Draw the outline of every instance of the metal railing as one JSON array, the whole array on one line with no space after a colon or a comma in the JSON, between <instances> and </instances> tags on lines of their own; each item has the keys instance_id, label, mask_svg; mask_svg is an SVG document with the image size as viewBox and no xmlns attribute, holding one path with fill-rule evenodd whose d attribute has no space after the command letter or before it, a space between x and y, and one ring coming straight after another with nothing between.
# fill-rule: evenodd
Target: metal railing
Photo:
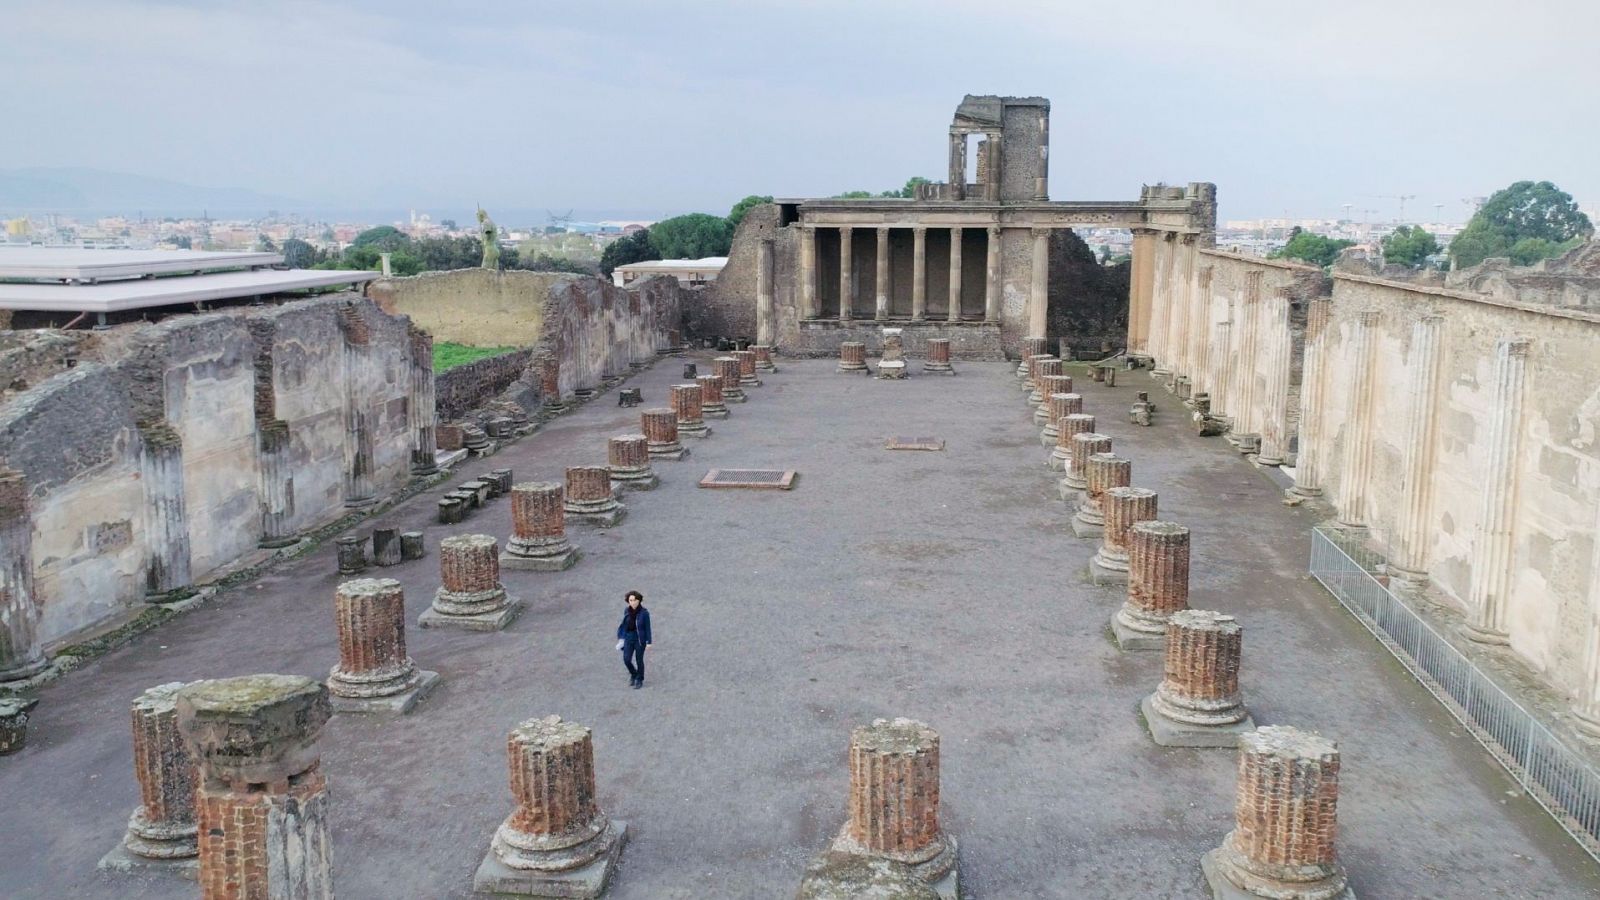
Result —
<instances>
[{"instance_id":1,"label":"metal railing","mask_svg":"<svg viewBox=\"0 0 1600 900\"><path fill-rule=\"evenodd\" d=\"M1578 753L1569 748L1373 575L1382 558L1322 528L1315 528L1312 537L1310 572L1403 664L1586 851L1600 861L1600 774Z\"/></svg>"}]
</instances>

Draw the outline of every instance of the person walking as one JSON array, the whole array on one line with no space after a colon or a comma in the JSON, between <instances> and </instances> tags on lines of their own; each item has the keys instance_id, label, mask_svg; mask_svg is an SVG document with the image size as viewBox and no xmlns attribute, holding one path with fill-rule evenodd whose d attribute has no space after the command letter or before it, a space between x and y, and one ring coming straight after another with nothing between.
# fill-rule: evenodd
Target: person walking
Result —
<instances>
[{"instance_id":1,"label":"person walking","mask_svg":"<svg viewBox=\"0 0 1600 900\"><path fill-rule=\"evenodd\" d=\"M617 630L618 648L622 653L624 663L630 675L630 686L636 689L643 687L645 666L645 649L652 641L649 611L644 606L642 593L632 589L625 596L625 610Z\"/></svg>"}]
</instances>

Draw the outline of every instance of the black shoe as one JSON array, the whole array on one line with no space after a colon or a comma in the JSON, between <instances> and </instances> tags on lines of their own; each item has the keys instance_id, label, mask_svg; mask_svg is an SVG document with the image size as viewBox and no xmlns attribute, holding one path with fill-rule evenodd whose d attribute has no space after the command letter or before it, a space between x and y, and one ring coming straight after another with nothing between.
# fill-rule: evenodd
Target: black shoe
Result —
<instances>
[{"instance_id":1,"label":"black shoe","mask_svg":"<svg viewBox=\"0 0 1600 900\"><path fill-rule=\"evenodd\" d=\"M632 688L636 689L640 689L643 685L643 680L637 679L632 682Z\"/></svg>"}]
</instances>

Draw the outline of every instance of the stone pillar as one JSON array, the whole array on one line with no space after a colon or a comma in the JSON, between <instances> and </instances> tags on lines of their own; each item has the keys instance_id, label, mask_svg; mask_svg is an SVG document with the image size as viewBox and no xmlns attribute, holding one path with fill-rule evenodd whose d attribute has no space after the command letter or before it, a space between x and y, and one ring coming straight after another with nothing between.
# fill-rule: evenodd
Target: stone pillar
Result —
<instances>
[{"instance_id":1,"label":"stone pillar","mask_svg":"<svg viewBox=\"0 0 1600 900\"><path fill-rule=\"evenodd\" d=\"M861 342L847 341L840 344L840 360L837 371L842 372L854 372L865 371L867 367L865 361L865 344Z\"/></svg>"},{"instance_id":2,"label":"stone pillar","mask_svg":"<svg viewBox=\"0 0 1600 900\"><path fill-rule=\"evenodd\" d=\"M1188 591L1190 552L1190 533L1187 527L1169 522L1153 520L1134 524L1128 530L1129 578L1126 601L1112 619L1113 632L1122 650L1160 650L1164 648L1166 625L1173 613L1188 608Z\"/></svg>"},{"instance_id":3,"label":"stone pillar","mask_svg":"<svg viewBox=\"0 0 1600 900\"><path fill-rule=\"evenodd\" d=\"M617 500L611 486L609 469L605 466L576 466L567 468L564 505L565 519L571 523L610 527L621 523L626 516L626 507Z\"/></svg>"},{"instance_id":4,"label":"stone pillar","mask_svg":"<svg viewBox=\"0 0 1600 900\"><path fill-rule=\"evenodd\" d=\"M1238 680L1243 632L1233 616L1211 611L1186 609L1173 613L1167 624L1164 648L1164 677L1155 692L1140 704L1154 742L1163 746L1235 748L1240 734L1255 728L1242 701Z\"/></svg>"},{"instance_id":5,"label":"stone pillar","mask_svg":"<svg viewBox=\"0 0 1600 900\"><path fill-rule=\"evenodd\" d=\"M722 380L722 395L724 402L743 403L748 399L741 385L740 365L738 359L732 356L721 356L713 359L713 372Z\"/></svg>"},{"instance_id":6,"label":"stone pillar","mask_svg":"<svg viewBox=\"0 0 1600 900\"><path fill-rule=\"evenodd\" d=\"M0 695L0 757L20 751L25 746L29 717L40 701L35 697L27 697L17 694Z\"/></svg>"},{"instance_id":7,"label":"stone pillar","mask_svg":"<svg viewBox=\"0 0 1600 900\"><path fill-rule=\"evenodd\" d=\"M1022 339L1019 364L1015 375L1021 380L1030 376L1030 357L1037 355L1046 355L1048 351L1048 339L1043 336L1030 336Z\"/></svg>"},{"instance_id":8,"label":"stone pillar","mask_svg":"<svg viewBox=\"0 0 1600 900\"><path fill-rule=\"evenodd\" d=\"M917 321L926 320L926 226L915 226L913 230L913 272L912 295L912 320Z\"/></svg>"},{"instance_id":9,"label":"stone pillar","mask_svg":"<svg viewBox=\"0 0 1600 900\"><path fill-rule=\"evenodd\" d=\"M1168 346L1173 312L1171 300L1171 272L1174 255L1173 248L1176 235L1170 231L1157 234L1153 242L1152 265L1152 310L1150 332L1150 353L1155 361L1151 373L1153 377L1161 378L1172 374L1172 364Z\"/></svg>"},{"instance_id":10,"label":"stone pillar","mask_svg":"<svg viewBox=\"0 0 1600 900\"><path fill-rule=\"evenodd\" d=\"M1112 440L1109 436L1091 431L1075 433L1072 437L1071 456L1060 483L1060 489L1063 500L1068 500L1087 490L1087 471L1089 458L1098 453L1110 453Z\"/></svg>"},{"instance_id":11,"label":"stone pillar","mask_svg":"<svg viewBox=\"0 0 1600 900\"><path fill-rule=\"evenodd\" d=\"M1101 545L1091 562L1091 573L1097 583L1118 583L1127 581L1129 567L1128 530L1139 522L1155 520L1157 515L1158 497L1155 491L1123 485L1107 488L1101 499L1104 526Z\"/></svg>"},{"instance_id":12,"label":"stone pillar","mask_svg":"<svg viewBox=\"0 0 1600 900\"><path fill-rule=\"evenodd\" d=\"M1269 305L1264 307L1264 316L1266 320L1265 339L1267 345L1266 374L1266 394L1261 403L1265 418L1261 432L1260 448L1257 461L1264 465L1278 466L1283 464L1288 453L1289 432L1288 415L1292 339L1289 318L1289 302L1287 298L1272 297Z\"/></svg>"},{"instance_id":13,"label":"stone pillar","mask_svg":"<svg viewBox=\"0 0 1600 900\"><path fill-rule=\"evenodd\" d=\"M344 499L346 507L360 508L372 505L378 501L373 476L375 465L372 429L367 403L366 388L372 363L370 356L370 327L363 317L359 308L348 303L339 310L339 323L343 338L345 412L344 471Z\"/></svg>"},{"instance_id":14,"label":"stone pillar","mask_svg":"<svg viewBox=\"0 0 1600 900\"><path fill-rule=\"evenodd\" d=\"M608 466L612 482L624 490L651 490L659 484L659 480L650 463L647 437L641 433L611 437L608 442ZM706 380L716 381L716 376L701 376L703 386Z\"/></svg>"},{"instance_id":15,"label":"stone pillar","mask_svg":"<svg viewBox=\"0 0 1600 900\"><path fill-rule=\"evenodd\" d=\"M840 286L839 321L847 322L851 321L854 295L853 250L852 246L853 230L849 225L838 229L840 237Z\"/></svg>"},{"instance_id":16,"label":"stone pillar","mask_svg":"<svg viewBox=\"0 0 1600 900\"><path fill-rule=\"evenodd\" d=\"M1082 412L1082 396L1071 391L1071 376L1051 376L1052 383L1065 378L1065 390L1057 390L1056 385L1052 384L1052 392L1047 396L1045 405L1040 408L1045 412L1045 424L1041 431L1041 444L1046 447L1056 447L1060 439L1060 425L1062 418Z\"/></svg>"},{"instance_id":17,"label":"stone pillar","mask_svg":"<svg viewBox=\"0 0 1600 900\"><path fill-rule=\"evenodd\" d=\"M962 271L962 228L953 226L950 230L949 274L949 296L947 314L947 321L953 323L961 321Z\"/></svg>"},{"instance_id":18,"label":"stone pillar","mask_svg":"<svg viewBox=\"0 0 1600 900\"><path fill-rule=\"evenodd\" d=\"M1028 306L1029 312L1029 333L1036 335L1048 335L1048 323L1049 229L1035 228L1032 232L1031 282Z\"/></svg>"},{"instance_id":19,"label":"stone pillar","mask_svg":"<svg viewBox=\"0 0 1600 900\"><path fill-rule=\"evenodd\" d=\"M890 292L889 287L889 263L890 231L887 226L880 226L877 231L875 282L875 318L880 321L887 319L889 315Z\"/></svg>"},{"instance_id":20,"label":"stone pillar","mask_svg":"<svg viewBox=\"0 0 1600 900\"><path fill-rule=\"evenodd\" d=\"M1304 348L1298 429L1299 435L1294 484L1290 491L1293 495L1306 498L1321 496L1322 424L1327 344L1327 326L1329 318L1330 300L1324 296L1312 300L1309 306Z\"/></svg>"},{"instance_id":21,"label":"stone pillar","mask_svg":"<svg viewBox=\"0 0 1600 900\"><path fill-rule=\"evenodd\" d=\"M695 380L701 388L702 402L702 417L710 419L725 419L729 417L730 412L724 400L722 377L716 374L698 375Z\"/></svg>"},{"instance_id":22,"label":"stone pillar","mask_svg":"<svg viewBox=\"0 0 1600 900\"><path fill-rule=\"evenodd\" d=\"M1573 707L1576 714L1574 723L1580 735L1589 741L1600 743L1600 544L1592 550L1586 598L1587 606L1584 616L1584 635L1582 647L1583 680L1574 700ZM1596 506L1593 534L1600 534L1600 506Z\"/></svg>"},{"instance_id":23,"label":"stone pillar","mask_svg":"<svg viewBox=\"0 0 1600 900\"><path fill-rule=\"evenodd\" d=\"M437 673L418 670L406 651L403 590L398 580L383 578L364 578L343 582L336 590L335 611L341 661L331 669L327 682L334 710L342 713L409 712L437 681Z\"/></svg>"},{"instance_id":24,"label":"stone pillar","mask_svg":"<svg viewBox=\"0 0 1600 900\"><path fill-rule=\"evenodd\" d=\"M43 668L46 660L39 643L37 630L40 613L34 587L32 542L33 528L27 485L21 472L0 468L0 683L27 678Z\"/></svg>"},{"instance_id":25,"label":"stone pillar","mask_svg":"<svg viewBox=\"0 0 1600 900\"><path fill-rule=\"evenodd\" d=\"M500 552L498 543L493 536L478 534L448 536L439 543L441 585L436 591L430 608L420 615L420 627L455 627L475 631L495 631L503 629L517 616L522 604L521 600L509 596L501 581L499 564Z\"/></svg>"},{"instance_id":26,"label":"stone pillar","mask_svg":"<svg viewBox=\"0 0 1600 900\"><path fill-rule=\"evenodd\" d=\"M1035 357L1032 368L1033 374L1030 380L1030 390L1027 396L1027 401L1030 406L1036 407L1045 403L1044 384L1044 378L1051 376L1058 376L1063 374L1062 361L1053 356Z\"/></svg>"},{"instance_id":27,"label":"stone pillar","mask_svg":"<svg viewBox=\"0 0 1600 900\"><path fill-rule=\"evenodd\" d=\"M773 359L772 346L765 344L755 344L750 347L755 356L755 366L759 371L770 372L778 371Z\"/></svg>"},{"instance_id":28,"label":"stone pillar","mask_svg":"<svg viewBox=\"0 0 1600 900\"><path fill-rule=\"evenodd\" d=\"M166 423L157 421L139 424L143 447L140 455L141 481L145 503L145 538L146 552L145 585L147 596L158 597L186 589L191 583L191 559L182 458L182 443L180 435Z\"/></svg>"},{"instance_id":29,"label":"stone pillar","mask_svg":"<svg viewBox=\"0 0 1600 900\"><path fill-rule=\"evenodd\" d=\"M1381 314L1375 310L1365 310L1360 312L1354 324L1350 362L1351 389L1348 395L1350 399L1344 443L1344 458L1339 488L1337 519L1339 524L1351 527L1363 527L1366 523L1367 486L1371 454L1373 381L1376 367L1373 332L1379 323Z\"/></svg>"},{"instance_id":30,"label":"stone pillar","mask_svg":"<svg viewBox=\"0 0 1600 900\"><path fill-rule=\"evenodd\" d=\"M1001 319L1002 295L1001 279L1002 275L1001 252L1001 230L999 226L990 226L987 230L985 300L985 309L984 322L997 325Z\"/></svg>"},{"instance_id":31,"label":"stone pillar","mask_svg":"<svg viewBox=\"0 0 1600 900\"><path fill-rule=\"evenodd\" d=\"M360 536L352 535L347 535L336 538L338 574L347 575L357 574L366 569L368 565L368 560L366 550L366 543Z\"/></svg>"},{"instance_id":32,"label":"stone pillar","mask_svg":"<svg viewBox=\"0 0 1600 900\"><path fill-rule=\"evenodd\" d=\"M578 553L566 538L563 505L564 485L548 482L523 482L513 486L511 493L513 532L500 559L501 568L541 571L559 571L569 568L577 561ZM676 425L670 410L665 410L666 418Z\"/></svg>"},{"instance_id":33,"label":"stone pillar","mask_svg":"<svg viewBox=\"0 0 1600 900\"><path fill-rule=\"evenodd\" d=\"M1497 341L1490 429L1487 436L1488 461L1483 478L1479 520L1475 531L1466 635L1475 641L1492 644L1509 644L1507 616L1512 586L1515 521L1521 443L1526 359L1532 341L1522 338L1504 338Z\"/></svg>"},{"instance_id":34,"label":"stone pillar","mask_svg":"<svg viewBox=\"0 0 1600 900\"><path fill-rule=\"evenodd\" d=\"M1257 386L1260 356L1262 304L1260 294L1263 273L1258 270L1246 271L1241 314L1243 329L1242 339L1239 345L1240 359L1236 369L1238 376L1238 386L1231 424L1232 432L1230 438L1241 452L1250 453L1259 449L1261 414L1258 404Z\"/></svg>"},{"instance_id":35,"label":"stone pillar","mask_svg":"<svg viewBox=\"0 0 1600 900\"><path fill-rule=\"evenodd\" d=\"M672 385L670 398L671 406L677 417L677 426L680 435L701 438L709 437L713 431L705 424L703 409L703 391L698 381L694 384Z\"/></svg>"},{"instance_id":36,"label":"stone pillar","mask_svg":"<svg viewBox=\"0 0 1600 900\"><path fill-rule=\"evenodd\" d=\"M1105 523L1103 500L1106 492L1114 487L1125 487L1131 485L1131 461L1109 452L1091 454L1086 460L1085 477L1085 488L1071 525L1075 535L1081 538L1102 535Z\"/></svg>"},{"instance_id":37,"label":"stone pillar","mask_svg":"<svg viewBox=\"0 0 1600 900\"><path fill-rule=\"evenodd\" d=\"M647 438L648 453L653 458L680 460L688 455L688 450L679 441L677 415L671 408L655 408L646 410L641 415L641 430Z\"/></svg>"},{"instance_id":38,"label":"stone pillar","mask_svg":"<svg viewBox=\"0 0 1600 900\"><path fill-rule=\"evenodd\" d=\"M298 900L331 900L334 896L327 785L320 768L319 735L332 713L327 688L312 679L282 675L256 675L193 683L176 692L176 715L186 746L199 765L200 781L195 797L199 843L199 887L203 900L238 900L242 898L294 898Z\"/></svg>"},{"instance_id":39,"label":"stone pillar","mask_svg":"<svg viewBox=\"0 0 1600 900\"><path fill-rule=\"evenodd\" d=\"M198 781L198 767L185 745L177 724L176 695L186 685L178 681L149 688L132 702L132 731L134 772L139 786L141 802L131 816L123 840L98 864L101 869L124 870L164 864L184 869L194 867L198 849L194 792Z\"/></svg>"},{"instance_id":40,"label":"stone pillar","mask_svg":"<svg viewBox=\"0 0 1600 900\"><path fill-rule=\"evenodd\" d=\"M262 548L280 548L297 543L289 522L293 509L293 479L294 469L288 423L282 420L268 420L257 421L257 440L261 493L261 537L258 543Z\"/></svg>"},{"instance_id":41,"label":"stone pillar","mask_svg":"<svg viewBox=\"0 0 1600 900\"><path fill-rule=\"evenodd\" d=\"M1057 421L1057 440L1048 460L1049 467L1054 471L1071 472L1073 458L1076 446L1075 438L1078 434L1095 432L1095 416L1081 413L1081 396L1077 402L1080 407L1079 411L1066 414Z\"/></svg>"},{"instance_id":42,"label":"stone pillar","mask_svg":"<svg viewBox=\"0 0 1600 900\"><path fill-rule=\"evenodd\" d=\"M1231 420L1232 397L1231 392L1235 363L1232 341L1232 321L1226 318L1214 324L1214 345L1213 356L1216 362L1210 395L1210 409L1214 416ZM1224 309L1223 316L1231 315L1230 310Z\"/></svg>"},{"instance_id":43,"label":"stone pillar","mask_svg":"<svg viewBox=\"0 0 1600 900\"><path fill-rule=\"evenodd\" d=\"M1136 227L1132 232L1128 349L1132 352L1150 353L1151 306L1154 268L1152 259L1155 248L1155 231Z\"/></svg>"},{"instance_id":44,"label":"stone pillar","mask_svg":"<svg viewBox=\"0 0 1600 900\"><path fill-rule=\"evenodd\" d=\"M731 354L738 364L739 383L741 387L747 387L760 386L762 383L757 375L756 354L750 350L735 350Z\"/></svg>"},{"instance_id":45,"label":"stone pillar","mask_svg":"<svg viewBox=\"0 0 1600 900\"><path fill-rule=\"evenodd\" d=\"M428 333L411 325L409 332L411 354L410 365L411 382L407 408L413 433L411 469L413 475L430 475L437 471L436 457L437 439L436 385L433 358L433 337Z\"/></svg>"},{"instance_id":46,"label":"stone pillar","mask_svg":"<svg viewBox=\"0 0 1600 900\"><path fill-rule=\"evenodd\" d=\"M757 328L756 341L763 345L771 345L775 340L774 252L774 243L772 239L766 238L759 241L759 250L757 288Z\"/></svg>"},{"instance_id":47,"label":"stone pillar","mask_svg":"<svg viewBox=\"0 0 1600 900\"><path fill-rule=\"evenodd\" d=\"M849 819L831 848L836 852L887 859L910 866L923 881L940 889L940 896L958 896L956 842L942 831L939 820L940 790L940 744L938 732L920 722L904 718L880 719L852 731L849 755L850 775Z\"/></svg>"},{"instance_id":48,"label":"stone pillar","mask_svg":"<svg viewBox=\"0 0 1600 900\"><path fill-rule=\"evenodd\" d=\"M953 132L950 136L948 186L950 193L949 199L958 201L966 199L966 134Z\"/></svg>"},{"instance_id":49,"label":"stone pillar","mask_svg":"<svg viewBox=\"0 0 1600 900\"><path fill-rule=\"evenodd\" d=\"M1395 535L1393 555L1388 562L1391 573L1396 576L1395 586L1413 591L1421 590L1427 583L1429 546L1432 535L1431 508L1431 481L1437 417L1438 364L1443 317L1430 315L1418 320L1413 326L1409 361L1407 434L1402 456L1403 498Z\"/></svg>"},{"instance_id":50,"label":"stone pillar","mask_svg":"<svg viewBox=\"0 0 1600 900\"><path fill-rule=\"evenodd\" d=\"M1048 177L1049 119L1048 115L1040 115L1039 120L1039 134L1040 138L1039 149L1040 160L1038 174L1035 178L1035 187L1033 199L1037 201L1048 201Z\"/></svg>"},{"instance_id":51,"label":"stone pillar","mask_svg":"<svg viewBox=\"0 0 1600 900\"><path fill-rule=\"evenodd\" d=\"M923 363L922 372L929 374L955 375L951 362L950 340L942 338L931 338L926 341L927 351L927 357Z\"/></svg>"},{"instance_id":52,"label":"stone pillar","mask_svg":"<svg viewBox=\"0 0 1600 900\"><path fill-rule=\"evenodd\" d=\"M1354 900L1335 850L1340 762L1338 747L1329 739L1288 726L1265 726L1238 737L1239 754L1234 827L1219 847L1202 856L1202 870L1215 896L1271 897L1277 900Z\"/></svg>"},{"instance_id":53,"label":"stone pillar","mask_svg":"<svg viewBox=\"0 0 1600 900\"><path fill-rule=\"evenodd\" d=\"M820 306L818 290L817 244L815 228L811 226L803 226L800 230L800 243L801 317L806 320L820 318Z\"/></svg>"},{"instance_id":54,"label":"stone pillar","mask_svg":"<svg viewBox=\"0 0 1600 900\"><path fill-rule=\"evenodd\" d=\"M1056 435L1055 425L1060 416L1053 411L1051 404L1051 396L1057 394L1073 394L1073 381L1071 376L1063 374L1046 374L1039 377L1040 402L1035 408L1033 419L1034 424L1043 427L1045 434L1042 438L1042 445L1048 447L1054 443ZM1071 411L1081 411L1081 400L1078 408ZM1056 365L1060 367L1059 360Z\"/></svg>"},{"instance_id":55,"label":"stone pillar","mask_svg":"<svg viewBox=\"0 0 1600 900\"><path fill-rule=\"evenodd\" d=\"M525 721L511 731L506 744L514 809L495 832L489 851L474 876L473 889L479 892L554 897L599 897L613 873L626 836L627 824L611 820L598 806L595 780L592 733L589 728L551 716Z\"/></svg>"},{"instance_id":56,"label":"stone pillar","mask_svg":"<svg viewBox=\"0 0 1600 900\"><path fill-rule=\"evenodd\" d=\"M398 529L393 527L380 527L374 529L372 534L373 552L372 558L375 565L382 567L388 567L400 564L403 560L402 551Z\"/></svg>"}]
</instances>

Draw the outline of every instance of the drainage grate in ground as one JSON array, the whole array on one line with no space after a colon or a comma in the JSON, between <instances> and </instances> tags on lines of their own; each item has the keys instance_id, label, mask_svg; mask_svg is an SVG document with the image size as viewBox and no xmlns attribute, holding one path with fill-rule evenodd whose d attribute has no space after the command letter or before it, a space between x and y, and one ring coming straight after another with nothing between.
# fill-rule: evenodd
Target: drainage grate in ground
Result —
<instances>
[{"instance_id":1,"label":"drainage grate in ground","mask_svg":"<svg viewBox=\"0 0 1600 900\"><path fill-rule=\"evenodd\" d=\"M942 451L946 443L941 439L929 436L897 436L888 441L884 448L890 450L905 450Z\"/></svg>"},{"instance_id":2,"label":"drainage grate in ground","mask_svg":"<svg viewBox=\"0 0 1600 900\"><path fill-rule=\"evenodd\" d=\"M743 469L711 469L699 483L700 488L734 488L791 490L798 473L791 470Z\"/></svg>"}]
</instances>

